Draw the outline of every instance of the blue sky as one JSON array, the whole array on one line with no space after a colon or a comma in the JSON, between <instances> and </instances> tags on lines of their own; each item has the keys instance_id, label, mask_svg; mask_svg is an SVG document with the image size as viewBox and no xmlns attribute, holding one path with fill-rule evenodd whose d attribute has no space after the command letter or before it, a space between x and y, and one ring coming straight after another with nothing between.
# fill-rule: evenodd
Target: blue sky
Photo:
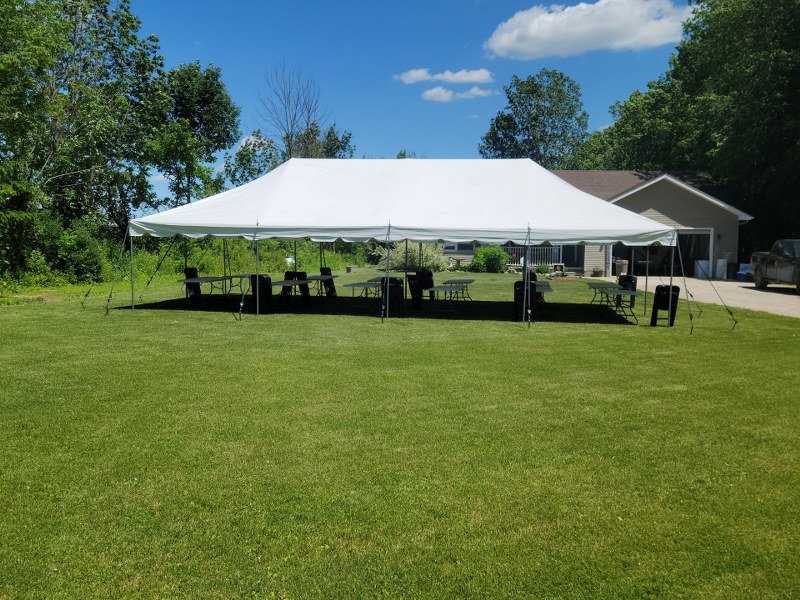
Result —
<instances>
[{"instance_id":1,"label":"blue sky","mask_svg":"<svg viewBox=\"0 0 800 600\"><path fill-rule=\"evenodd\" d=\"M198 60L221 68L223 80L235 103L241 108L242 134L265 127L258 114L260 93L265 93L264 75L281 63L316 81L321 91L321 104L340 130L351 131L358 158L394 158L402 148L426 158L478 158L478 145L491 120L507 103L502 89L515 74L523 78L545 68L560 70L579 83L592 131L610 124L609 106L663 74L680 35L680 24L688 15L687 0L590 0L586 2L562 1L556 4L516 0L316 0L273 2L265 0L132 0L132 10L142 21L141 35L157 34L167 68Z\"/></svg>"}]
</instances>

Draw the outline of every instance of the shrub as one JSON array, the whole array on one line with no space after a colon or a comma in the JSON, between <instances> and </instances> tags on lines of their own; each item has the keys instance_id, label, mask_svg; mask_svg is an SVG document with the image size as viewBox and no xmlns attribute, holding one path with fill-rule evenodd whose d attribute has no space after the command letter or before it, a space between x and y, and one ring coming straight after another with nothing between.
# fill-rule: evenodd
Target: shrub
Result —
<instances>
[{"instance_id":1,"label":"shrub","mask_svg":"<svg viewBox=\"0 0 800 600\"><path fill-rule=\"evenodd\" d=\"M68 277L71 282L97 281L101 279L105 251L101 242L98 222L90 217L83 217L72 224L62 235L58 245L58 268Z\"/></svg>"},{"instance_id":2,"label":"shrub","mask_svg":"<svg viewBox=\"0 0 800 600\"><path fill-rule=\"evenodd\" d=\"M0 211L0 273L6 273L12 275L22 272L26 267L26 259L34 247L35 240L34 227L34 216L30 213L18 211Z\"/></svg>"},{"instance_id":3,"label":"shrub","mask_svg":"<svg viewBox=\"0 0 800 600\"><path fill-rule=\"evenodd\" d=\"M498 246L481 246L476 249L474 258L470 264L469 270L475 272L499 273L504 272L511 257L503 250Z\"/></svg>"},{"instance_id":4,"label":"shrub","mask_svg":"<svg viewBox=\"0 0 800 600\"><path fill-rule=\"evenodd\" d=\"M406 252L406 243L399 243L392 247L390 253L390 269L399 271L403 270L418 271L424 269L439 272L447 270L447 262L443 253L443 246L436 243L422 243L422 260L420 264L419 245L415 243L408 243L408 252ZM378 258L377 263L379 267L385 267L386 247L377 246L375 250Z\"/></svg>"}]
</instances>

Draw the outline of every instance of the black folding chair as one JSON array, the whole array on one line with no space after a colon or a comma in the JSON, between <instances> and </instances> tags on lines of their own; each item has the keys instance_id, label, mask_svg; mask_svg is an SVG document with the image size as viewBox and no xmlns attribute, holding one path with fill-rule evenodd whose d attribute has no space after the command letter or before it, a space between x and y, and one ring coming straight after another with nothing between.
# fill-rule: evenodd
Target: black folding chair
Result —
<instances>
[{"instance_id":1,"label":"black folding chair","mask_svg":"<svg viewBox=\"0 0 800 600\"><path fill-rule=\"evenodd\" d=\"M433 273L429 270L425 270L421 271L417 271L416 276L417 284L419 288L420 300L424 290L434 287ZM435 300L435 292L430 291L428 296L431 301Z\"/></svg>"},{"instance_id":2,"label":"black folding chair","mask_svg":"<svg viewBox=\"0 0 800 600\"><path fill-rule=\"evenodd\" d=\"M655 289L650 325L656 327L658 320L667 320L669 328L673 326L678 305L680 292L680 286L658 285ZM667 317L659 317L659 311L667 311Z\"/></svg>"},{"instance_id":3,"label":"black folding chair","mask_svg":"<svg viewBox=\"0 0 800 600\"><path fill-rule=\"evenodd\" d=\"M326 297L334 297L337 295L333 278L322 282L324 286L325 292ZM326 276L331 276L332 272L331 268L325 267L320 267L320 274Z\"/></svg>"},{"instance_id":4,"label":"black folding chair","mask_svg":"<svg viewBox=\"0 0 800 600\"><path fill-rule=\"evenodd\" d=\"M185 285L186 296L189 301L190 305L195 306L199 305L202 301L200 283L195 282L187 283ZM199 277L198 269L194 267L186 267L184 270L184 275L186 279L195 279Z\"/></svg>"}]
</instances>

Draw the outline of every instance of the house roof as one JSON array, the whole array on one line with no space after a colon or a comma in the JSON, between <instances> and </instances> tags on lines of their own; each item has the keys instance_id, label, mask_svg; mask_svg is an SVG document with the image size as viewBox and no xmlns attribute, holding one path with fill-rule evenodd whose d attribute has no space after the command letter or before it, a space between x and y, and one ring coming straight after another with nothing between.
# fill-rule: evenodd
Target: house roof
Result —
<instances>
[{"instance_id":1,"label":"house roof","mask_svg":"<svg viewBox=\"0 0 800 600\"><path fill-rule=\"evenodd\" d=\"M729 212L735 214L740 221L750 221L753 217L729 204L724 189L708 175L703 173L683 171L674 172L650 171L554 170L553 173L577 188L585 192L614 203L659 181L666 180Z\"/></svg>"}]
</instances>

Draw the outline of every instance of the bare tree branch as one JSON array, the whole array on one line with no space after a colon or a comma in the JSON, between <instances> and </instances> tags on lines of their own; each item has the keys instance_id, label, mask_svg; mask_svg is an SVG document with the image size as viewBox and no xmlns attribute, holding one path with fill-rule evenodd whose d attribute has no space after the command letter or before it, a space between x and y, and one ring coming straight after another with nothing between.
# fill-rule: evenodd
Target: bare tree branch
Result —
<instances>
[{"instance_id":1,"label":"bare tree branch","mask_svg":"<svg viewBox=\"0 0 800 600\"><path fill-rule=\"evenodd\" d=\"M314 80L306 77L301 71L287 69L286 64L282 63L265 74L266 91L259 94L260 108L259 115L264 122L266 131L280 149L284 160L287 160L293 156L297 136L315 122L319 124L326 116L320 112L320 89Z\"/></svg>"}]
</instances>

